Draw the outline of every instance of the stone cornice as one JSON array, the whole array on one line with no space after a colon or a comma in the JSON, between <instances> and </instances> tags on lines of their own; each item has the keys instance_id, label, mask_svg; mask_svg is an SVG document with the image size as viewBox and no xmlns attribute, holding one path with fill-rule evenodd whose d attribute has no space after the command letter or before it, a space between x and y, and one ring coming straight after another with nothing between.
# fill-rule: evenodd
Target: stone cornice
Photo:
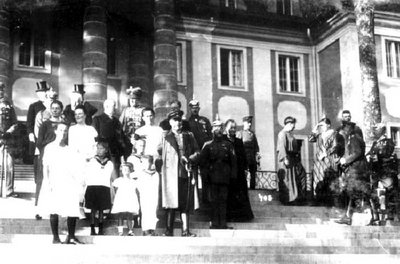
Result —
<instances>
[{"instance_id":1,"label":"stone cornice","mask_svg":"<svg viewBox=\"0 0 400 264\"><path fill-rule=\"evenodd\" d=\"M306 29L302 30L285 29L273 27L260 27L244 24L231 23L222 21L217 21L213 19L208 20L188 17L183 17L176 21L176 30L184 32L187 34L191 33L218 36L226 36L250 40L269 42L283 43L301 45L310 45L310 43Z\"/></svg>"}]
</instances>

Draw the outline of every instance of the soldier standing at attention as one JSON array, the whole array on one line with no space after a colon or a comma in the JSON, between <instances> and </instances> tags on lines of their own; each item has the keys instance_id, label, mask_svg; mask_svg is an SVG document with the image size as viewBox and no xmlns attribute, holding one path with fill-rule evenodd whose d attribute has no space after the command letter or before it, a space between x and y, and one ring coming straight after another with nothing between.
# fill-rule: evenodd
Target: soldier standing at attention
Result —
<instances>
[{"instance_id":1,"label":"soldier standing at attention","mask_svg":"<svg viewBox=\"0 0 400 264\"><path fill-rule=\"evenodd\" d=\"M229 228L226 223L228 190L229 184L231 180L236 178L236 158L233 145L223 137L223 126L221 120L217 120L213 122L212 134L213 132L213 140L207 142L201 151L200 156L200 164L204 178L208 186L209 190L211 207L212 207L211 222L210 229L225 229Z\"/></svg>"},{"instance_id":2,"label":"soldier standing at attention","mask_svg":"<svg viewBox=\"0 0 400 264\"><path fill-rule=\"evenodd\" d=\"M134 87L130 86L126 91L126 92L129 97L128 102L128 107L124 108L119 119L122 126L123 131L129 139L133 133L134 134L136 130L143 125L142 120L142 111L144 107L140 105L140 100L142 96L142 89L139 87Z\"/></svg>"},{"instance_id":3,"label":"soldier standing at attention","mask_svg":"<svg viewBox=\"0 0 400 264\"><path fill-rule=\"evenodd\" d=\"M85 124L87 125L91 125L92 123L92 119L93 115L97 112L98 109L85 100L84 102L84 95L85 93L83 84L75 84L74 86L74 90L71 95L71 104L67 105L65 108L63 113L66 120L67 124L71 125L77 123L75 119L75 112L74 114L75 109L78 105L82 105L84 107L86 114Z\"/></svg>"},{"instance_id":4,"label":"soldier standing at attention","mask_svg":"<svg viewBox=\"0 0 400 264\"><path fill-rule=\"evenodd\" d=\"M14 192L14 175L13 170L14 162L12 157L8 149L9 140L11 139L11 135L16 128L17 124L17 120L16 116L15 111L11 103L4 98L4 92L5 84L0 82L0 158L2 162L5 166L1 170L1 190L0 188L1 197L16 197L16 194Z\"/></svg>"},{"instance_id":5,"label":"soldier standing at attention","mask_svg":"<svg viewBox=\"0 0 400 264\"><path fill-rule=\"evenodd\" d=\"M199 101L195 100L191 100L189 103L189 109L191 113L190 117L188 121L190 131L193 133L200 150L201 150L206 142L212 139L212 129L210 121L205 117L199 115L200 108ZM207 195L208 191L207 186L203 178L202 179L202 200L203 204L208 204ZM195 176L197 179L198 172L195 168ZM202 174L200 171L200 175L202 178Z\"/></svg>"},{"instance_id":6,"label":"soldier standing at attention","mask_svg":"<svg viewBox=\"0 0 400 264\"><path fill-rule=\"evenodd\" d=\"M242 140L245 150L248 167L250 174L250 189L255 189L256 178L257 164L257 160L259 156L259 147L256 135L251 129L252 125L253 116L244 116L243 119L243 131L238 131L236 137Z\"/></svg>"}]
</instances>

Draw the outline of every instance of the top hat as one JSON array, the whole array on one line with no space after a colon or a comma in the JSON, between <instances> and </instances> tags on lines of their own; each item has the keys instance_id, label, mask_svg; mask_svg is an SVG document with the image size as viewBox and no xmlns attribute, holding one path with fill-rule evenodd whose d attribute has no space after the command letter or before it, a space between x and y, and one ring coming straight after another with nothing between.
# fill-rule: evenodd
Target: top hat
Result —
<instances>
[{"instance_id":1,"label":"top hat","mask_svg":"<svg viewBox=\"0 0 400 264\"><path fill-rule=\"evenodd\" d=\"M129 96L130 99L140 99L142 96L142 89L140 87L136 87L130 86L126 91L126 92Z\"/></svg>"},{"instance_id":2,"label":"top hat","mask_svg":"<svg viewBox=\"0 0 400 264\"><path fill-rule=\"evenodd\" d=\"M37 92L45 92L50 89L49 88L47 85L47 82L45 81L41 81L36 83L37 87L36 93Z\"/></svg>"},{"instance_id":3,"label":"top hat","mask_svg":"<svg viewBox=\"0 0 400 264\"><path fill-rule=\"evenodd\" d=\"M83 95L84 93L85 95L84 86L83 84L74 84L74 89L73 93L78 93Z\"/></svg>"}]
</instances>

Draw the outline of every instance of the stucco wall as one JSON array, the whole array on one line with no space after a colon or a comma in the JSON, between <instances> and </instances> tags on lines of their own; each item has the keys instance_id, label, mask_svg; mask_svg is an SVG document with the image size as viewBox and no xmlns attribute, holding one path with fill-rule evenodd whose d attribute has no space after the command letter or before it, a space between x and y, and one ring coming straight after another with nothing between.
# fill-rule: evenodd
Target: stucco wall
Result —
<instances>
[{"instance_id":1,"label":"stucco wall","mask_svg":"<svg viewBox=\"0 0 400 264\"><path fill-rule=\"evenodd\" d=\"M325 116L331 120L333 127L337 127L340 123L337 117L343 108L342 87L341 81L340 62L340 56L337 55L340 54L340 44L338 40L337 40L323 50L318 53L319 63L320 90L320 97L322 109L321 108L322 116L318 118Z\"/></svg>"}]
</instances>

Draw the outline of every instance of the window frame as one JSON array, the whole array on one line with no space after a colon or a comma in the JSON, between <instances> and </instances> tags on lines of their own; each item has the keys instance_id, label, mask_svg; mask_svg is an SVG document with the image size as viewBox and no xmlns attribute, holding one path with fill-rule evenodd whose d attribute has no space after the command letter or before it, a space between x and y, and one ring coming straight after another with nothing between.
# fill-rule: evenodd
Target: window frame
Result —
<instances>
[{"instance_id":1,"label":"window frame","mask_svg":"<svg viewBox=\"0 0 400 264\"><path fill-rule=\"evenodd\" d=\"M238 4L237 1L238 0L232 0L233 2L233 6L230 6L229 3L230 0L224 0L225 4L224 5L225 8L236 9L237 9Z\"/></svg>"},{"instance_id":2,"label":"window frame","mask_svg":"<svg viewBox=\"0 0 400 264\"><path fill-rule=\"evenodd\" d=\"M289 95L305 97L305 77L304 54L297 53L293 53L276 51L275 58L276 80L276 90L277 94ZM280 56L291 57L297 57L298 59L298 77L299 91L295 92L291 91L284 91L280 89L280 85L279 82L280 78L279 65L279 58ZM286 82L290 83L290 79Z\"/></svg>"},{"instance_id":3,"label":"window frame","mask_svg":"<svg viewBox=\"0 0 400 264\"><path fill-rule=\"evenodd\" d=\"M29 28L31 42L30 53L30 65L26 65L20 64L19 57L20 59L20 43L21 39L20 34L23 32L19 31L15 34L14 41L14 49L13 60L14 70L21 70L42 73L51 73L51 61L52 53L50 49L45 49L44 54L44 66L33 66L34 57L34 53L35 45L33 40L35 39L35 30L34 26ZM49 47L49 40L45 39L44 44L45 47Z\"/></svg>"},{"instance_id":4,"label":"window frame","mask_svg":"<svg viewBox=\"0 0 400 264\"><path fill-rule=\"evenodd\" d=\"M187 55L186 51L187 49L187 45L186 41L182 40L177 40L176 43L177 44L181 45L181 70L182 68L181 75L181 80L178 80L178 73L179 69L178 60L178 51L177 49L178 45L176 45L175 51L176 49L177 71L176 76L178 85L186 86L187 84Z\"/></svg>"},{"instance_id":5,"label":"window frame","mask_svg":"<svg viewBox=\"0 0 400 264\"><path fill-rule=\"evenodd\" d=\"M218 89L226 90L230 90L247 92L248 90L248 80L247 73L248 75L247 62L247 49L244 47L233 46L225 45L217 45L217 59ZM242 82L242 86L238 86L230 85L226 86L221 84L221 49L224 49L232 51L238 51L242 52L242 75L243 80ZM229 71L230 73L232 69L230 67ZM229 76L230 80L231 76Z\"/></svg>"},{"instance_id":6,"label":"window frame","mask_svg":"<svg viewBox=\"0 0 400 264\"><path fill-rule=\"evenodd\" d=\"M386 133L387 137L392 139L395 144L395 148L398 149L400 149L400 123L394 122L388 122L386 125ZM391 129L393 127L394 127L398 128L399 132L398 131L397 145L394 139L392 138Z\"/></svg>"},{"instance_id":7,"label":"window frame","mask_svg":"<svg viewBox=\"0 0 400 264\"><path fill-rule=\"evenodd\" d=\"M276 13L280 15L291 16L293 16L293 0L288 0L290 4L289 11L289 13L286 13L285 10L286 10L285 5L285 0L277 0L276 3ZM278 13L278 5L280 1L282 4L282 12L280 13Z\"/></svg>"},{"instance_id":8,"label":"window frame","mask_svg":"<svg viewBox=\"0 0 400 264\"><path fill-rule=\"evenodd\" d=\"M389 73L387 69L388 66L386 48L386 42L388 41L393 42L397 42L399 45L400 47L400 38L390 37L382 37L382 55L383 53L382 59L382 63L384 75L385 77L393 80L400 81L400 73L399 74L398 76L389 76ZM400 72L400 70L400 49L399 51L399 61L397 66Z\"/></svg>"}]
</instances>

